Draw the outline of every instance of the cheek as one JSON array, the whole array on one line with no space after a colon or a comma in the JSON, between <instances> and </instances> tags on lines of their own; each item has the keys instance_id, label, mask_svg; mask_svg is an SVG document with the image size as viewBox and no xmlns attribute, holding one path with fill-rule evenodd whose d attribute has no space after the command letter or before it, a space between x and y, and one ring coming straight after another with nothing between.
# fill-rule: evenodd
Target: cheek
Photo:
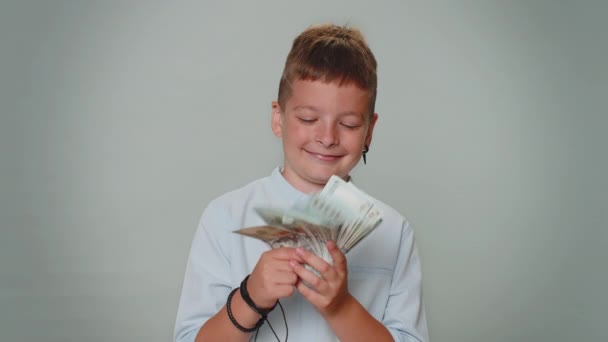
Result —
<instances>
[{"instance_id":1,"label":"cheek","mask_svg":"<svg viewBox=\"0 0 608 342\"><path fill-rule=\"evenodd\" d=\"M298 146L303 144L306 140L305 136L301 131L297 130L288 130L284 133L283 138L283 142L286 147L293 147L297 148Z\"/></svg>"},{"instance_id":2,"label":"cheek","mask_svg":"<svg viewBox=\"0 0 608 342\"><path fill-rule=\"evenodd\" d=\"M311 133L305 128L298 126L293 126L288 128L288 133L290 137L293 141L303 141L307 139Z\"/></svg>"},{"instance_id":3,"label":"cheek","mask_svg":"<svg viewBox=\"0 0 608 342\"><path fill-rule=\"evenodd\" d=\"M358 150L363 148L365 136L361 134L349 134L344 136L342 140L341 140L344 146L350 150L354 150L352 151Z\"/></svg>"}]
</instances>

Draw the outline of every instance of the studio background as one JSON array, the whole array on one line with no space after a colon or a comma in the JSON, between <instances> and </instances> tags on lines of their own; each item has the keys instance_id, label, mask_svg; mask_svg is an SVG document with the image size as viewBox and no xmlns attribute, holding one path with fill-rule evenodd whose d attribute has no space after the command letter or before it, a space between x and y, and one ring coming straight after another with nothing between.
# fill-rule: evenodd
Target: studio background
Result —
<instances>
[{"instance_id":1,"label":"studio background","mask_svg":"<svg viewBox=\"0 0 608 342\"><path fill-rule=\"evenodd\" d=\"M353 174L358 185L402 212L413 223L423 264L424 292L431 340L456 342L519 341L605 341L608 336L607 319L608 200L607 115L608 80L607 1L253 1L249 2L57 1L2 1L0 13L0 341L170 341L189 248L201 211L212 198L268 174L281 162L281 146L270 130L270 104L275 98L284 60L295 36L311 24L330 22L355 25L363 31L379 63L378 121L367 166L360 165Z\"/></svg>"}]
</instances>

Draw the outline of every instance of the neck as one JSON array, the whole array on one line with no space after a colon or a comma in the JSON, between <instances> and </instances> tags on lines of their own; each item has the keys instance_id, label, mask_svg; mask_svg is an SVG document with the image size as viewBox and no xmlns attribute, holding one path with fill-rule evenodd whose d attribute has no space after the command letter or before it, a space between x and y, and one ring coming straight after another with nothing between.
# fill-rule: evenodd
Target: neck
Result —
<instances>
[{"instance_id":1,"label":"neck","mask_svg":"<svg viewBox=\"0 0 608 342\"><path fill-rule=\"evenodd\" d=\"M297 176L284 168L280 170L281 174L287 182L297 190L303 193L308 194L319 192L324 188L326 184L329 179L322 182L317 182L309 181ZM348 182L350 179L350 175L342 178Z\"/></svg>"}]
</instances>

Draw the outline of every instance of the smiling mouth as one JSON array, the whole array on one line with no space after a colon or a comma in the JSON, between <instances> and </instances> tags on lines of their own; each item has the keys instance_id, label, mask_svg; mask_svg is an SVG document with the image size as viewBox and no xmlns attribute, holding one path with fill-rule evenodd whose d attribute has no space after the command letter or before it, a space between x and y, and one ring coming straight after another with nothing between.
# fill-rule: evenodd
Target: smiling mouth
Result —
<instances>
[{"instance_id":1,"label":"smiling mouth","mask_svg":"<svg viewBox=\"0 0 608 342\"><path fill-rule=\"evenodd\" d=\"M305 150L307 153L319 160L326 161L333 161L337 160L343 156L341 155L330 155L318 153L313 152Z\"/></svg>"}]
</instances>

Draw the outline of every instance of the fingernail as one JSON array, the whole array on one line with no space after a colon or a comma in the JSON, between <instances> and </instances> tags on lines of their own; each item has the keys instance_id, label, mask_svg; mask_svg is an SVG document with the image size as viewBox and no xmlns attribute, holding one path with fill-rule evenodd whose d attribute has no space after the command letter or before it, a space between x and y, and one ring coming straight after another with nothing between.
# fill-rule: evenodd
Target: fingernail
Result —
<instances>
[{"instance_id":1,"label":"fingernail","mask_svg":"<svg viewBox=\"0 0 608 342\"><path fill-rule=\"evenodd\" d=\"M298 247L297 249L296 247L296 252L298 255L302 255L304 252L304 251L302 247Z\"/></svg>"},{"instance_id":2,"label":"fingernail","mask_svg":"<svg viewBox=\"0 0 608 342\"><path fill-rule=\"evenodd\" d=\"M290 259L289 264L292 268L295 268L297 266L297 262L293 260L291 260Z\"/></svg>"}]
</instances>

